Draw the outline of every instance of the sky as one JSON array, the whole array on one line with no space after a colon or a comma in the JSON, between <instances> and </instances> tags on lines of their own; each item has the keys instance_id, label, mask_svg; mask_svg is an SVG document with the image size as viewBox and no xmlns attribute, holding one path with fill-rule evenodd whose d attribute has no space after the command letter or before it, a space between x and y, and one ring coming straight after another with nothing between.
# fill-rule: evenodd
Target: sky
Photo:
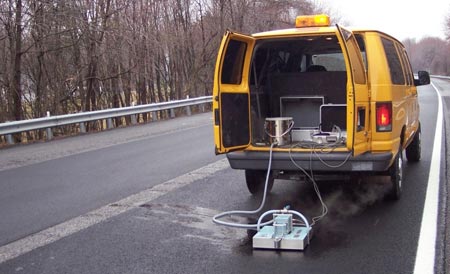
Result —
<instances>
[{"instance_id":1,"label":"sky","mask_svg":"<svg viewBox=\"0 0 450 274\"><path fill-rule=\"evenodd\" d=\"M374 29L382 31L393 36L401 41L407 38L414 38L418 40L424 37L430 36L445 39L444 28L445 16L450 13L450 1L446 0L427 0L423 1L399 0L373 0L369 1L359 0L314 0L317 4L330 7L340 15L345 22L345 26L350 27L362 27Z\"/></svg>"}]
</instances>

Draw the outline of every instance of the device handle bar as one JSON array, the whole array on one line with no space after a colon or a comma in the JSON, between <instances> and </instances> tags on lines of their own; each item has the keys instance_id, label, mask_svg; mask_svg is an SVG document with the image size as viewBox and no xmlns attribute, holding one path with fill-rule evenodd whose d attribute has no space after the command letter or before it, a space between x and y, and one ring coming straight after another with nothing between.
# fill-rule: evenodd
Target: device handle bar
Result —
<instances>
[{"instance_id":1,"label":"device handle bar","mask_svg":"<svg viewBox=\"0 0 450 274\"><path fill-rule=\"evenodd\" d=\"M265 124L264 127L265 132L269 137L274 138L280 138L287 134L288 133L293 129L294 125L294 121L291 121L291 122L287 130L280 135L279 136L275 135L271 135L267 130L267 128Z\"/></svg>"},{"instance_id":2,"label":"device handle bar","mask_svg":"<svg viewBox=\"0 0 450 274\"><path fill-rule=\"evenodd\" d=\"M278 213L279 214L284 214L288 213L293 214L301 218L303 221L307 229L308 228L309 230L310 226L309 223L305 217L304 216L304 215L296 211L292 210L289 210L283 209L281 210L271 210L267 211L260 216L257 223L257 231L260 231L261 223L262 219L266 216L270 214ZM261 224L264 226L266 223Z\"/></svg>"}]
</instances>

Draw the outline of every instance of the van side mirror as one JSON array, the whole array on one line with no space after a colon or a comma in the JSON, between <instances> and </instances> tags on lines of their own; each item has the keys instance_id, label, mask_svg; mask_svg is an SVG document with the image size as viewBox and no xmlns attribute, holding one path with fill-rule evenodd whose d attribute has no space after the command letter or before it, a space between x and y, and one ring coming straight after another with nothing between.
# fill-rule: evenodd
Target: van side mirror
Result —
<instances>
[{"instance_id":1,"label":"van side mirror","mask_svg":"<svg viewBox=\"0 0 450 274\"><path fill-rule=\"evenodd\" d=\"M414 82L415 86L427 85L430 84L430 76L428 72L426 71L418 71L418 79L414 79Z\"/></svg>"}]
</instances>

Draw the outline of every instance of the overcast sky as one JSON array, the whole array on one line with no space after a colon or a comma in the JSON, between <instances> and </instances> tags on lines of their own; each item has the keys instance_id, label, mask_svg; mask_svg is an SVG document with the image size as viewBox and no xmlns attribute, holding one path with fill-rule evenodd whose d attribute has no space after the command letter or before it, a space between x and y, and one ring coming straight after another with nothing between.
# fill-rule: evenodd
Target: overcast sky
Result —
<instances>
[{"instance_id":1,"label":"overcast sky","mask_svg":"<svg viewBox=\"0 0 450 274\"><path fill-rule=\"evenodd\" d=\"M316 3L326 6L330 6L339 13L344 20L349 23L345 26L365 27L382 31L387 33L400 40L408 38L413 38L420 39L426 36L430 36L439 37L445 40L444 29L445 16L450 12L450 0L426 0L422 1L400 0L373 0L369 1L359 0L315 0Z\"/></svg>"}]
</instances>

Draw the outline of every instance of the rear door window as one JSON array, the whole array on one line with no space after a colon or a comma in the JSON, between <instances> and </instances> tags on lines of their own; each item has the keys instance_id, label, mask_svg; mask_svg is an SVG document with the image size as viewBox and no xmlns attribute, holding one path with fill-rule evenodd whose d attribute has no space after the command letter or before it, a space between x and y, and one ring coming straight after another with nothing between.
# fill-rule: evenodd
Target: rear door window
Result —
<instances>
[{"instance_id":1,"label":"rear door window","mask_svg":"<svg viewBox=\"0 0 450 274\"><path fill-rule=\"evenodd\" d=\"M222 84L231 84L240 85L242 78L242 74L244 62L245 53L247 48L247 43L242 41L234 40L230 40L227 49L224 59L222 68L221 79Z\"/></svg>"},{"instance_id":2,"label":"rear door window","mask_svg":"<svg viewBox=\"0 0 450 274\"><path fill-rule=\"evenodd\" d=\"M367 56L366 52L365 43L363 36L360 34L355 34L355 37L357 41L358 45L360 49L361 55L365 66L366 72L368 69Z\"/></svg>"}]
</instances>

